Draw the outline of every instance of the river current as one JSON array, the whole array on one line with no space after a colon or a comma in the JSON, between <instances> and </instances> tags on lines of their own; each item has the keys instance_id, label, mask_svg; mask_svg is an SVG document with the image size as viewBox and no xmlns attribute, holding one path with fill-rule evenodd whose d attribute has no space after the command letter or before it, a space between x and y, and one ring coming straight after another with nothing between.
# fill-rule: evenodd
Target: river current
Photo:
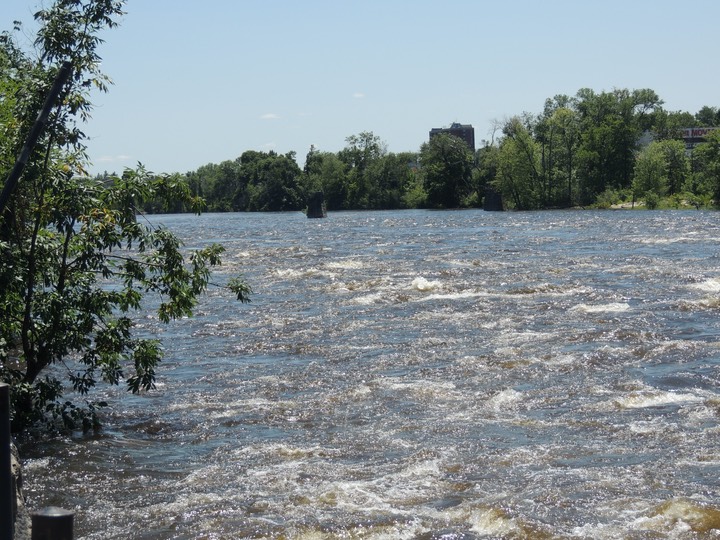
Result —
<instances>
[{"instance_id":1,"label":"river current","mask_svg":"<svg viewBox=\"0 0 720 540\"><path fill-rule=\"evenodd\" d=\"M720 538L720 214L700 211L558 211L519 213L405 211L331 213L327 219L308 220L302 213L150 216L151 223L172 228L191 248L218 241L228 248L216 283L241 272L254 289L252 304L243 306L221 288L211 288L193 317L162 325L150 311L138 315L138 331L161 338L165 351L156 390L136 397L119 388L103 388L95 395L109 400L104 431L24 446L27 502L34 508L53 505L75 510L76 539L214 539L237 538L298 539L689 539Z\"/></svg>"}]
</instances>

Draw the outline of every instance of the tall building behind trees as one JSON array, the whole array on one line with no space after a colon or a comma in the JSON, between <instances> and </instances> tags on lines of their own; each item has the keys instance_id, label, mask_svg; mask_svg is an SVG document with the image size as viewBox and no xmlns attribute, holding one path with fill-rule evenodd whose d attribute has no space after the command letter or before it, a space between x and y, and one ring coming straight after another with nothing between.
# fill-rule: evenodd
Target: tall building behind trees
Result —
<instances>
[{"instance_id":1,"label":"tall building behind trees","mask_svg":"<svg viewBox=\"0 0 720 540\"><path fill-rule=\"evenodd\" d=\"M475 144L475 135L473 126L469 124L462 124L455 122L450 125L450 127L442 128L432 128L429 133L429 138L431 139L440 134L448 134L460 138L467 144L470 150L474 153L476 149Z\"/></svg>"}]
</instances>

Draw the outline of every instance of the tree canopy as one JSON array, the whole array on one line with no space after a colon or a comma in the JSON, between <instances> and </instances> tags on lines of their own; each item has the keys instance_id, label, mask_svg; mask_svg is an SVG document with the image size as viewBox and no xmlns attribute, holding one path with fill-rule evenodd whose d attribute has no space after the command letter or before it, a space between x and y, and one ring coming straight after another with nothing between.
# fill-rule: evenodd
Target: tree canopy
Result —
<instances>
[{"instance_id":1,"label":"tree canopy","mask_svg":"<svg viewBox=\"0 0 720 540\"><path fill-rule=\"evenodd\" d=\"M689 127L718 127L718 108L706 106L696 113L664 110L662 99L652 89L596 91L584 87L573 96L557 95L547 99L539 115L525 112L496 123L500 136L486 143L473 154L462 141L444 132L423 144L417 152L388 153L388 144L370 130L346 137L346 146L338 152L321 151L313 146L307 151L303 168L295 165L295 152L282 155L271 152L245 151L239 158L205 166L184 175L192 193L205 197L210 211L300 210L310 194L323 191L328 210L481 207L486 192L501 194L507 208L520 210L584 206L603 206L650 197L656 204L706 206L720 204L720 189L714 172L713 135L693 145L692 152L686 150L682 132ZM653 141L661 144L668 185L644 189L638 187L644 182L637 178L647 164L644 154ZM148 211L164 210L149 206ZM187 206L177 205L184 212Z\"/></svg>"},{"instance_id":2,"label":"tree canopy","mask_svg":"<svg viewBox=\"0 0 720 540\"><path fill-rule=\"evenodd\" d=\"M167 200L166 209L181 202L183 209L199 209L203 202L193 195L185 179L177 175L154 175L141 166L118 175L90 178L86 173L87 160L81 126L91 115L90 88L107 91L109 80L100 70L100 31L114 27L123 13L121 0L59 0L34 15L40 25L34 51L23 51L14 38L20 28L0 34L0 176L7 178L62 63L70 63L71 74L36 146L30 152L22 176L0 218L0 379L12 385L12 425L16 431L38 422L89 427L97 423L97 408L103 404L92 401L87 394L99 383L125 384L132 393L153 388L162 352L158 341L134 335L133 315L148 294L157 299L157 317L164 322L191 314L198 297L210 283L211 268L221 262L222 247L215 244L189 253L171 231L137 218L139 207ZM227 284L242 302L249 299L250 288L239 278ZM75 403L64 397L72 389L85 403Z\"/></svg>"},{"instance_id":3,"label":"tree canopy","mask_svg":"<svg viewBox=\"0 0 720 540\"><path fill-rule=\"evenodd\" d=\"M463 140L450 134L442 133L431 138L429 142L423 144L420 151L420 162L423 172L424 186L427 193L427 203L432 206L443 208L458 208L462 199L470 189L470 182L472 175L473 158L471 150Z\"/></svg>"}]
</instances>

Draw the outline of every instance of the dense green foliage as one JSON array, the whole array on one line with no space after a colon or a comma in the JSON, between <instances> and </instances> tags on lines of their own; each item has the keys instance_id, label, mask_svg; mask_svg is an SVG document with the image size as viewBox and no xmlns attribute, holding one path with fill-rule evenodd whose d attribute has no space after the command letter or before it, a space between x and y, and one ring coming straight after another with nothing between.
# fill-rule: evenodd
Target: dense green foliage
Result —
<instances>
[{"instance_id":1,"label":"dense green foliage","mask_svg":"<svg viewBox=\"0 0 720 540\"><path fill-rule=\"evenodd\" d=\"M421 147L420 160L422 167L423 184L427 195L427 201L430 205L443 208L455 208L459 206L462 198L467 194L470 189L472 174L473 158L472 153L464 141L454 136L447 134L441 134L434 137Z\"/></svg>"},{"instance_id":2,"label":"dense green foliage","mask_svg":"<svg viewBox=\"0 0 720 540\"><path fill-rule=\"evenodd\" d=\"M418 152L389 153L384 142L371 131L349 136L346 147L336 153L322 152L311 146L302 169L296 163L294 152L282 155L271 152L247 151L234 161L206 165L184 176L193 194L205 197L210 211L302 210L309 194L322 190L329 210L481 207L487 189L502 194L506 207L522 210L582 206L606 207L618 203L645 203L648 207L689 205L710 206L720 202L719 158L717 148L718 133L712 133L688 153L682 139L682 127L720 127L720 110L706 105L694 115L686 112L668 112L662 108L662 99L651 89L598 92L583 88L574 96L559 95L547 100L541 114L522 113L497 124L498 138L486 143L473 154L461 139L443 134L423 144ZM173 208L149 206L148 211L183 211L182 204Z\"/></svg>"},{"instance_id":3,"label":"dense green foliage","mask_svg":"<svg viewBox=\"0 0 720 540\"><path fill-rule=\"evenodd\" d=\"M184 177L149 174L141 165L118 176L91 179L83 172L86 164L84 136L78 125L90 115L89 88L107 89L108 80L99 72L98 32L113 25L122 14L122 0L60 0L35 15L40 25L35 51L25 53L16 43L15 32L0 35L0 176L7 179L61 63L71 61L72 75L50 116L47 128L30 155L22 177L0 218L0 380L12 384L13 427L16 431L43 420L55 425L90 427L97 422L96 411L99 404L86 397L100 381L116 385L124 382L132 393L153 388L156 370L163 354L157 340L136 337L133 332L133 313L148 294L157 305L157 318L164 322L191 314L197 298L209 284L211 268L220 263L221 246L213 245L187 253L174 233L137 218L137 207L150 204L197 209L203 202L192 195ZM228 285L243 302L248 299L249 288L237 279ZM72 389L86 401L79 406L63 397Z\"/></svg>"},{"instance_id":4,"label":"dense green foliage","mask_svg":"<svg viewBox=\"0 0 720 540\"><path fill-rule=\"evenodd\" d=\"M192 193L204 197L209 211L284 211L305 209L307 195L317 191L324 192L329 210L358 209L402 208L407 207L403 199L413 178L412 164L418 159L415 154L388 154L379 138L368 131L347 138L348 146L337 154L321 152L312 147L306 157L304 169L299 169L294 152L282 155L272 152L245 151L237 160L202 166L198 170L186 174L186 181Z\"/></svg>"},{"instance_id":5,"label":"dense green foliage","mask_svg":"<svg viewBox=\"0 0 720 540\"><path fill-rule=\"evenodd\" d=\"M209 164L187 175L187 182L194 193L207 199L211 211L237 211L241 210L260 211L276 211L299 210L304 206L299 184L300 170L295 160L294 154L278 155L273 152L266 153L254 151L246 151L236 160L223 162L218 165Z\"/></svg>"}]
</instances>

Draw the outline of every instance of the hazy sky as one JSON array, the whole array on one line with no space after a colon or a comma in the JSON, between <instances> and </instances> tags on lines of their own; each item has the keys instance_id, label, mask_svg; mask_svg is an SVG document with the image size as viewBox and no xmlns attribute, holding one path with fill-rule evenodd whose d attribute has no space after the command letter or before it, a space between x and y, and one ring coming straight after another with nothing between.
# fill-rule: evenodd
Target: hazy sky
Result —
<instances>
[{"instance_id":1,"label":"hazy sky","mask_svg":"<svg viewBox=\"0 0 720 540\"><path fill-rule=\"evenodd\" d=\"M101 50L104 71L116 82L109 93L93 98L97 106L86 130L95 171L119 171L140 161L154 172L186 172L208 163L237 158L244 150L296 151L301 165L312 143L320 150L335 152L343 148L347 136L370 130L386 142L390 152L417 151L431 129L457 122L473 124L477 142L489 138L493 122L525 111L541 113L545 99L558 94L574 95L579 89L652 88L664 100L666 109L695 112L704 105L720 106L720 70L717 65L719 0L592 0L474 0L128 0L121 26L107 33ZM1 29L10 29L14 19L30 22L40 0L0 0Z\"/></svg>"}]
</instances>

